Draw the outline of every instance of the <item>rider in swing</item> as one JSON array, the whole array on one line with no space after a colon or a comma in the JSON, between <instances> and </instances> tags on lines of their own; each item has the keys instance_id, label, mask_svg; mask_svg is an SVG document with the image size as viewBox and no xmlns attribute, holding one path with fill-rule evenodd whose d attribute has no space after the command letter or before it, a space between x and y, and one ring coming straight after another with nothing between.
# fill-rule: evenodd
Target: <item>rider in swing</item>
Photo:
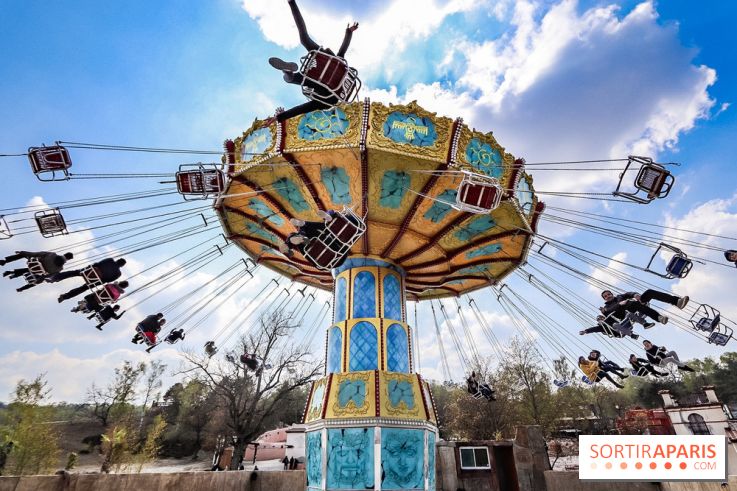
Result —
<instances>
[{"instance_id":1,"label":"rider in swing","mask_svg":"<svg viewBox=\"0 0 737 491\"><path fill-rule=\"evenodd\" d=\"M338 99L321 85L312 83L309 79L305 80L303 75L299 71L298 65L293 62L287 62L276 57L268 59L270 66L282 71L284 80L288 83L299 85L304 84L314 89L316 93L325 99L328 103L312 100L287 110L279 112L274 118L269 118L263 125L267 126L275 120L281 122L298 115L321 109L328 109L338 103ZM309 35L304 21L295 0L287 0L299 33L301 44L309 51L319 50L330 55L336 55L333 51L328 48L323 48L314 41ZM337 56L343 58L350 44L353 32L358 28L358 22L347 26L342 44L337 54Z\"/></svg>"}]
</instances>

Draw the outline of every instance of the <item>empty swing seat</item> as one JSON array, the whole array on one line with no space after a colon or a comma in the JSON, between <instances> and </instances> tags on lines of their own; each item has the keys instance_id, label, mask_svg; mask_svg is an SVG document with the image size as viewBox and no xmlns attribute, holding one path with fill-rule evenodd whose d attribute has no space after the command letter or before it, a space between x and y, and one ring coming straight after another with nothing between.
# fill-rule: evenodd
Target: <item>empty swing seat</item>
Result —
<instances>
[{"instance_id":1,"label":"empty swing seat","mask_svg":"<svg viewBox=\"0 0 737 491\"><path fill-rule=\"evenodd\" d=\"M455 208L461 211L481 214L490 212L499 206L503 193L503 191L497 179L477 174L463 171L464 176L459 186L456 198L456 204Z\"/></svg>"},{"instance_id":2,"label":"empty swing seat","mask_svg":"<svg viewBox=\"0 0 737 491\"><path fill-rule=\"evenodd\" d=\"M66 148L59 145L47 147L30 147L28 150L28 158L33 172L39 180L46 181L52 181L65 180L69 179L68 169L72 166L72 161Z\"/></svg>"},{"instance_id":3,"label":"empty swing seat","mask_svg":"<svg viewBox=\"0 0 737 491\"><path fill-rule=\"evenodd\" d=\"M225 184L222 172L215 168L207 168L200 164L197 169L191 170L182 170L186 166L181 166L179 171L176 174L176 180L178 192L183 195L207 197L220 194L223 190Z\"/></svg>"},{"instance_id":4,"label":"empty swing seat","mask_svg":"<svg viewBox=\"0 0 737 491\"><path fill-rule=\"evenodd\" d=\"M708 341L710 344L714 344L718 346L725 346L731 337L731 332L726 333L724 332L719 332L715 331L710 334Z\"/></svg>"},{"instance_id":5,"label":"empty swing seat","mask_svg":"<svg viewBox=\"0 0 737 491\"><path fill-rule=\"evenodd\" d=\"M56 209L44 210L35 213L34 217L40 232L43 237L48 238L60 235L64 235L68 233L64 218L57 207Z\"/></svg>"},{"instance_id":6,"label":"empty swing seat","mask_svg":"<svg viewBox=\"0 0 737 491\"><path fill-rule=\"evenodd\" d=\"M622 197L641 204L646 204L657 198L665 198L670 192L675 181L675 178L663 165L653 162L652 158L632 156L628 156L628 161L624 170L620 175L619 182L616 189L613 193L614 196ZM639 165L636 176L632 185L630 185L628 191L624 183L625 177L629 175L630 167L634 164Z\"/></svg>"},{"instance_id":7,"label":"empty swing seat","mask_svg":"<svg viewBox=\"0 0 737 491\"><path fill-rule=\"evenodd\" d=\"M10 229L4 216L0 214L0 240L8 239L12 237L13 235Z\"/></svg>"},{"instance_id":8,"label":"empty swing seat","mask_svg":"<svg viewBox=\"0 0 737 491\"><path fill-rule=\"evenodd\" d=\"M670 185L667 185L670 174L665 168L657 164L650 163L642 166L635 180L635 186L644 191L650 196L660 198L665 197L670 190Z\"/></svg>"},{"instance_id":9,"label":"empty swing seat","mask_svg":"<svg viewBox=\"0 0 737 491\"><path fill-rule=\"evenodd\" d=\"M688 274L693 266L693 262L689 259L683 255L674 255L671 259L666 267L666 271L669 278L685 278Z\"/></svg>"},{"instance_id":10,"label":"empty swing seat","mask_svg":"<svg viewBox=\"0 0 737 491\"><path fill-rule=\"evenodd\" d=\"M301 59L300 72L303 76L302 91L307 98L330 105L334 104L336 99L341 103L350 103L356 99L361 83L357 76L357 71L349 66L344 58L318 50L313 50ZM327 92L323 94L317 90L316 86Z\"/></svg>"}]
</instances>

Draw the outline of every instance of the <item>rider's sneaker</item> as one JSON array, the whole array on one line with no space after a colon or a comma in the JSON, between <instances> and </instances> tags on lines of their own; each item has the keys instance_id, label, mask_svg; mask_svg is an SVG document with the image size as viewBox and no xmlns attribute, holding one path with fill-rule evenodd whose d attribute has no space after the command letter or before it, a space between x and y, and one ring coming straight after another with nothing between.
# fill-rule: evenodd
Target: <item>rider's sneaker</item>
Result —
<instances>
[{"instance_id":1,"label":"rider's sneaker","mask_svg":"<svg viewBox=\"0 0 737 491\"><path fill-rule=\"evenodd\" d=\"M676 306L680 309L683 309L688 304L689 300L689 296L684 296L678 299Z\"/></svg>"},{"instance_id":2,"label":"rider's sneaker","mask_svg":"<svg viewBox=\"0 0 737 491\"><path fill-rule=\"evenodd\" d=\"M297 64L293 62L287 62L276 57L271 57L268 61L270 65L276 69L287 72L296 72L299 68Z\"/></svg>"}]
</instances>

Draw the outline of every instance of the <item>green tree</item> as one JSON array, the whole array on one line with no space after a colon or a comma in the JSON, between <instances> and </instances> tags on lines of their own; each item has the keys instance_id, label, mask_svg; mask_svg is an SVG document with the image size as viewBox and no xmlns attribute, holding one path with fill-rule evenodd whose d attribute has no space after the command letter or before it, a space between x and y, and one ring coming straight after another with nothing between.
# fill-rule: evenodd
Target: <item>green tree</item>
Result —
<instances>
[{"instance_id":1,"label":"green tree","mask_svg":"<svg viewBox=\"0 0 737 491\"><path fill-rule=\"evenodd\" d=\"M50 391L43 375L38 375L31 383L24 380L19 381L14 392L14 398L8 409L8 426L4 429L7 439L13 442L12 451L8 460L7 469L9 474L20 475L48 473L53 470L58 460L60 451L58 446L59 434L50 421L54 409L43 405L48 399Z\"/></svg>"},{"instance_id":2,"label":"green tree","mask_svg":"<svg viewBox=\"0 0 737 491\"><path fill-rule=\"evenodd\" d=\"M146 364L142 362L135 365L126 360L120 367L115 368L113 381L105 387L98 387L94 384L88 389L87 400L91 413L106 429L110 423L129 418L133 410L133 403L136 397L138 383L146 370Z\"/></svg>"}]
</instances>

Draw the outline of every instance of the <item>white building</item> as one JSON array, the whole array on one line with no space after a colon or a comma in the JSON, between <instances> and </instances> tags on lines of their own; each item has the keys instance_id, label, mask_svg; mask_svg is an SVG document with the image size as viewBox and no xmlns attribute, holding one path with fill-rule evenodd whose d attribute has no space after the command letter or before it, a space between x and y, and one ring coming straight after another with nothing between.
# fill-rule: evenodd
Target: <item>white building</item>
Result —
<instances>
[{"instance_id":1,"label":"white building","mask_svg":"<svg viewBox=\"0 0 737 491\"><path fill-rule=\"evenodd\" d=\"M666 390L658 391L663 400L663 407L670 420L677 435L723 435L727 436L728 466L728 475L737 475L737 421L731 413L728 407L720 402L716 394L713 386L704 386L701 393L677 400Z\"/></svg>"}]
</instances>

